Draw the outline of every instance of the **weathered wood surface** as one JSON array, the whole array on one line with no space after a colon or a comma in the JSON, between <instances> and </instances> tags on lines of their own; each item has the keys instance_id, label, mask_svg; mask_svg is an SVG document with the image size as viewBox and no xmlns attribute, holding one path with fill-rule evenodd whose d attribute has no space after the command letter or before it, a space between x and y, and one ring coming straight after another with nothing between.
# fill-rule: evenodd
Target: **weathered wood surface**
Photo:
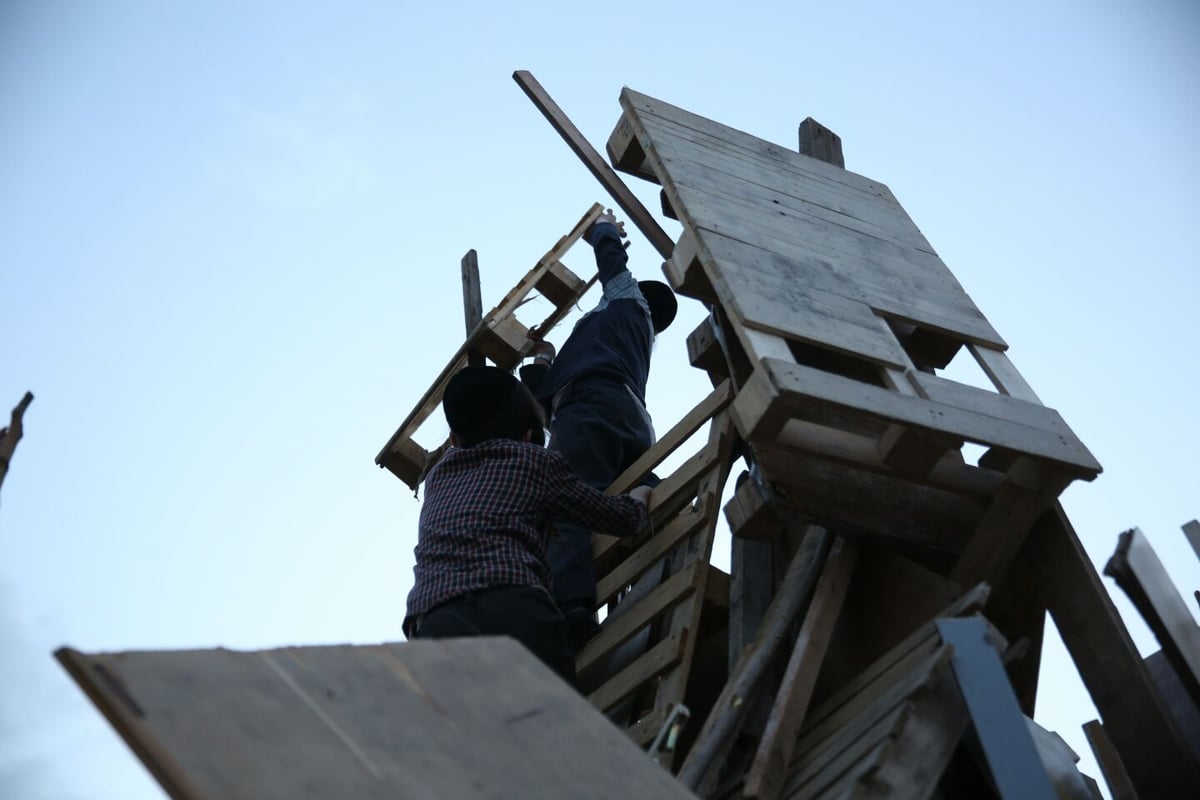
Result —
<instances>
[{"instance_id":1,"label":"weathered wood surface","mask_svg":"<svg viewBox=\"0 0 1200 800\"><path fill-rule=\"evenodd\" d=\"M798 635L779 690L743 790L745 796L773 800L778 797L783 787L784 772L794 750L798 733L803 723L832 634L843 604L859 554L859 545L839 537L834 542Z\"/></svg>"},{"instance_id":2,"label":"weathered wood surface","mask_svg":"<svg viewBox=\"0 0 1200 800\"><path fill-rule=\"evenodd\" d=\"M466 253L461 261L461 276L462 280L465 329L468 338L482 321L483 314L480 277L477 254L475 250L471 249ZM467 357L469 366L482 366L485 362L484 356L477 351L469 351Z\"/></svg>"},{"instance_id":3,"label":"weathered wood surface","mask_svg":"<svg viewBox=\"0 0 1200 800\"><path fill-rule=\"evenodd\" d=\"M1109 739L1103 725L1097 719L1082 725L1083 730L1106 782L1111 796L1113 800L1137 800L1137 794L1116 750Z\"/></svg>"},{"instance_id":4,"label":"weathered wood surface","mask_svg":"<svg viewBox=\"0 0 1200 800\"><path fill-rule=\"evenodd\" d=\"M1159 641L1163 653L1171 664L1195 705L1200 708L1200 630L1150 543L1137 527L1122 533L1116 550L1105 567L1104 574L1113 578L1129 598Z\"/></svg>"},{"instance_id":5,"label":"weathered wood surface","mask_svg":"<svg viewBox=\"0 0 1200 800\"><path fill-rule=\"evenodd\" d=\"M376 456L375 464L386 468L415 490L432 464L431 454L412 440L423 422L437 409L450 378L468 363L473 354L482 354L503 368L512 369L518 364L529 343L529 330L512 315L525 300L554 270L563 271L560 259L582 236L604 209L598 204L593 204L568 233L560 238L555 244L493 309L483 316L434 381ZM556 325L595 281L594 277L586 282L576 278L569 284L575 288L575 293L560 294L551 315L535 326L543 336ZM464 276L469 267L464 259Z\"/></svg>"},{"instance_id":6,"label":"weathered wood surface","mask_svg":"<svg viewBox=\"0 0 1200 800\"><path fill-rule=\"evenodd\" d=\"M1142 800L1189 796L1200 783L1200 765L1190 751L1177 724L1166 707L1100 579L1061 507L1057 505L1041 517L1027 540L1036 583L1066 647Z\"/></svg>"},{"instance_id":7,"label":"weathered wood surface","mask_svg":"<svg viewBox=\"0 0 1200 800\"><path fill-rule=\"evenodd\" d=\"M802 155L626 89L620 100L639 145L684 225L706 243L713 234L767 249L787 257L826 262L826 272L849 288L845 298L864 303L881 313L954 334L963 339L1000 347L1004 344L885 186L817 159ZM720 279L735 272L735 265L707 258L706 248L700 247L701 257L724 303L748 324L755 315L741 312L745 294L723 295Z\"/></svg>"},{"instance_id":8,"label":"weathered wood surface","mask_svg":"<svg viewBox=\"0 0 1200 800\"><path fill-rule=\"evenodd\" d=\"M64 648L57 657L122 735L172 797L185 799L356 798L601 798L624 797L683 798L692 796L583 699L514 641L507 639L477 639L368 646L303 647L253 652L223 650L87 654Z\"/></svg>"},{"instance_id":9,"label":"weathered wood surface","mask_svg":"<svg viewBox=\"0 0 1200 800\"><path fill-rule=\"evenodd\" d=\"M664 259L670 257L674 243L644 206L570 120L529 71L519 70L513 73L513 78L587 168L612 196L616 202L648 239Z\"/></svg>"},{"instance_id":10,"label":"weathered wood surface","mask_svg":"<svg viewBox=\"0 0 1200 800\"><path fill-rule=\"evenodd\" d=\"M1000 446L1056 462L1072 474L1089 480L1099 473L1101 466L1053 410L1037 427L946 402L906 395L780 359L764 359L752 378L738 395L732 407L739 431L752 443L771 443L790 418L803 415L810 410L854 410L861 416L903 424L960 437L966 440Z\"/></svg>"}]
</instances>

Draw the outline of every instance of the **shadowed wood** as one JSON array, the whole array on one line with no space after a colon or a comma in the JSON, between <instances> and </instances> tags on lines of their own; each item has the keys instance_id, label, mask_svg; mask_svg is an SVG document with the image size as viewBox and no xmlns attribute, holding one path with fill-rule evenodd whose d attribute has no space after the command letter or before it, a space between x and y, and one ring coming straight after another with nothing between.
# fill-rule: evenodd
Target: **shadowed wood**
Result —
<instances>
[{"instance_id":1,"label":"shadowed wood","mask_svg":"<svg viewBox=\"0 0 1200 800\"><path fill-rule=\"evenodd\" d=\"M691 796L575 692L513 640L471 639L389 645L288 648L254 652L219 650L86 655L66 648L56 653L60 661L117 728L173 797L240 799L359 797L499 798L519 797L687 797Z\"/></svg>"}]
</instances>

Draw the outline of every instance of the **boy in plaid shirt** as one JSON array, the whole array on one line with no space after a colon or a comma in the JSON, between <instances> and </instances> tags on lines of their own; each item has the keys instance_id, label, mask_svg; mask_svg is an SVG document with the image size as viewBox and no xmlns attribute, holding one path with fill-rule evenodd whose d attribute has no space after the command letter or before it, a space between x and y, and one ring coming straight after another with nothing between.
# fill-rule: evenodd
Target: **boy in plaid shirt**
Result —
<instances>
[{"instance_id":1,"label":"boy in plaid shirt","mask_svg":"<svg viewBox=\"0 0 1200 800\"><path fill-rule=\"evenodd\" d=\"M638 533L647 522L646 504L650 490L643 486L624 496L607 496L579 480L561 454L544 449L544 417L540 405L514 376L496 367L468 367L452 377L442 399L452 447L426 477L424 503L420 516L413 589L409 594L404 630L409 639L499 635L512 636L566 680L574 684L573 650L568 646L566 622L550 596L550 571L546 556L553 520L565 520L600 533L626 537Z\"/></svg>"}]
</instances>

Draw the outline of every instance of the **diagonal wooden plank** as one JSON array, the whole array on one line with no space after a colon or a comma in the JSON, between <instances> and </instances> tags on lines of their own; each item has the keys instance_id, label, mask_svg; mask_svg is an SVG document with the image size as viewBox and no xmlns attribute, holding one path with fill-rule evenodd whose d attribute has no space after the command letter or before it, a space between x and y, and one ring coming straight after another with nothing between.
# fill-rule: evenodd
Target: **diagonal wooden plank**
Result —
<instances>
[{"instance_id":1,"label":"diagonal wooden plank","mask_svg":"<svg viewBox=\"0 0 1200 800\"><path fill-rule=\"evenodd\" d=\"M593 175L613 197L615 201L647 238L664 259L670 257L674 244L672 239L661 227L646 208L630 190L549 95L531 73L525 70L517 70L512 77Z\"/></svg>"},{"instance_id":2,"label":"diagonal wooden plank","mask_svg":"<svg viewBox=\"0 0 1200 800\"><path fill-rule=\"evenodd\" d=\"M840 538L834 543L794 647L775 703L743 789L744 796L774 800L782 790L787 766L790 761L836 621L841 609L858 556L858 545Z\"/></svg>"}]
</instances>

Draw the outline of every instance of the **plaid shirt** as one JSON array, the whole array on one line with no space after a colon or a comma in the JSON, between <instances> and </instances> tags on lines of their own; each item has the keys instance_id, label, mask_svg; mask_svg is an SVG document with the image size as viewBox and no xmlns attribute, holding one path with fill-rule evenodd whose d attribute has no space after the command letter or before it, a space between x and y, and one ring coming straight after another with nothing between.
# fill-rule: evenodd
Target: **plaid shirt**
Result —
<instances>
[{"instance_id":1,"label":"plaid shirt","mask_svg":"<svg viewBox=\"0 0 1200 800\"><path fill-rule=\"evenodd\" d=\"M627 496L608 496L580 481L560 454L538 446L506 439L493 439L468 448L452 448L428 474L415 554L415 583L408 597L406 622L438 605L475 590L511 585L539 585L549 588L551 579L546 555L552 520L563 519L599 532L619 536L636 534L647 521L645 506Z\"/></svg>"}]
</instances>

